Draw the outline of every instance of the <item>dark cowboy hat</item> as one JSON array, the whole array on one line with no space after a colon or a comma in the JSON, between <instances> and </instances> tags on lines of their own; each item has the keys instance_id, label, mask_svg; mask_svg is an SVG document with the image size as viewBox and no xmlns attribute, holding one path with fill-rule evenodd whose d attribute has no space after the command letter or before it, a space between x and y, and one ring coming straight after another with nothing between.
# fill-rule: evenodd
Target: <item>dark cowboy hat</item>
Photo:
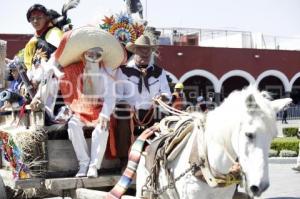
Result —
<instances>
[{"instance_id":1,"label":"dark cowboy hat","mask_svg":"<svg viewBox=\"0 0 300 199\"><path fill-rule=\"evenodd\" d=\"M139 38L138 37L134 43L130 42L129 41L126 45L126 49L131 52L134 53L136 53L137 47L148 47L152 49L153 51L157 49L157 47L158 47L156 43L154 43L154 41L150 39L150 37L146 35L141 35Z\"/></svg>"}]
</instances>

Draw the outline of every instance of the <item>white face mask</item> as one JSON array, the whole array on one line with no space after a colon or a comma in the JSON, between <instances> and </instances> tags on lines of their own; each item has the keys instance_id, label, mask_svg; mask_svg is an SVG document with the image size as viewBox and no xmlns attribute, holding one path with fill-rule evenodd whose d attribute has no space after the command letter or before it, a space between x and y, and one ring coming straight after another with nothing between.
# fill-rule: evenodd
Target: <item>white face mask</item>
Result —
<instances>
[{"instance_id":1,"label":"white face mask","mask_svg":"<svg viewBox=\"0 0 300 199\"><path fill-rule=\"evenodd\" d=\"M100 72L99 62L102 60L102 56L103 50L100 48L94 48L87 50L84 54L85 60L86 62L84 70L83 79L83 94L88 95L91 97L97 94L97 88L101 83L99 78Z\"/></svg>"},{"instance_id":2,"label":"white face mask","mask_svg":"<svg viewBox=\"0 0 300 199\"><path fill-rule=\"evenodd\" d=\"M95 47L97 48L92 48L88 50L84 53L84 57L86 61L87 62L94 63L98 63L103 59L102 54L103 54L103 50L99 47Z\"/></svg>"}]
</instances>

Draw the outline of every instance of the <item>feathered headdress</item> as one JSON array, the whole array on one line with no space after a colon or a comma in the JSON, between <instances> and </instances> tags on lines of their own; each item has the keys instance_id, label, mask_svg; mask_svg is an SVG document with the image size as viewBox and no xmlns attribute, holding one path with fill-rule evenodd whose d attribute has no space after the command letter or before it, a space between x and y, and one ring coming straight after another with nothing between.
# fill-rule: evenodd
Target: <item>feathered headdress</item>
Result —
<instances>
[{"instance_id":1,"label":"feathered headdress","mask_svg":"<svg viewBox=\"0 0 300 199\"><path fill-rule=\"evenodd\" d=\"M61 13L61 15L57 12L56 11L51 9L48 11L49 15L52 20L53 24L61 29L66 29L66 26L71 25L71 21L67 16L67 12L71 9L76 8L80 2L80 0L69 0L63 5ZM68 27L68 29L71 29L71 27Z\"/></svg>"},{"instance_id":2,"label":"feathered headdress","mask_svg":"<svg viewBox=\"0 0 300 199\"><path fill-rule=\"evenodd\" d=\"M126 13L121 12L121 13L114 15L109 16L105 16L103 20L102 18L103 24L100 24L100 28L109 32L116 37L119 41L125 45L129 42L133 42L144 33L145 27L144 25L137 22L133 21L132 17Z\"/></svg>"}]
</instances>

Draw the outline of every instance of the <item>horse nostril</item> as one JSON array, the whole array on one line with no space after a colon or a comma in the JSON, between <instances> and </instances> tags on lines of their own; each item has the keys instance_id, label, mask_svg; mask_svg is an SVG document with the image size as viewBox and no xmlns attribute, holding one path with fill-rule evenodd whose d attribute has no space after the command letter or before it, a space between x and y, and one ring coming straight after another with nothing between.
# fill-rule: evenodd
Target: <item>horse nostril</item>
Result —
<instances>
[{"instance_id":1,"label":"horse nostril","mask_svg":"<svg viewBox=\"0 0 300 199\"><path fill-rule=\"evenodd\" d=\"M254 185L253 184L250 188L251 191L254 195L258 193L259 191L259 187Z\"/></svg>"}]
</instances>

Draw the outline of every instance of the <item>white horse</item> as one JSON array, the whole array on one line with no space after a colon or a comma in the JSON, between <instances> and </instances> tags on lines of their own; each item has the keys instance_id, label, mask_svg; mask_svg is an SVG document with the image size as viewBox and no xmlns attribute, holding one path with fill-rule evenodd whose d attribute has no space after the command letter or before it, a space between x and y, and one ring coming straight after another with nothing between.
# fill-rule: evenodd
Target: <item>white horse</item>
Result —
<instances>
[{"instance_id":1,"label":"white horse","mask_svg":"<svg viewBox=\"0 0 300 199\"><path fill-rule=\"evenodd\" d=\"M189 158L194 140L197 139L197 152L205 151L212 175L217 176L221 174L226 175L232 166L234 160L238 159L245 178L244 184L249 195L253 197L261 195L269 186L268 163L268 153L271 141L277 134L276 121L276 113L292 101L290 98L280 99L271 101L266 97L266 93L258 91L255 86L251 86L241 91L236 91L229 95L221 105L214 110L208 113L206 117L205 127L201 128L201 119L196 115L194 119L194 127L189 139L184 148L176 158L167 164L168 168L176 179L175 184L175 189L167 188L168 182L164 170L160 170L158 181L161 189L158 198L213 199L228 199L233 197L236 186L235 184L224 187L212 187L195 177L190 171L186 172L190 167ZM141 157L137 171L137 198L141 197L143 189L149 173L145 166L145 157ZM204 130L203 134L198 132Z\"/></svg>"}]
</instances>

